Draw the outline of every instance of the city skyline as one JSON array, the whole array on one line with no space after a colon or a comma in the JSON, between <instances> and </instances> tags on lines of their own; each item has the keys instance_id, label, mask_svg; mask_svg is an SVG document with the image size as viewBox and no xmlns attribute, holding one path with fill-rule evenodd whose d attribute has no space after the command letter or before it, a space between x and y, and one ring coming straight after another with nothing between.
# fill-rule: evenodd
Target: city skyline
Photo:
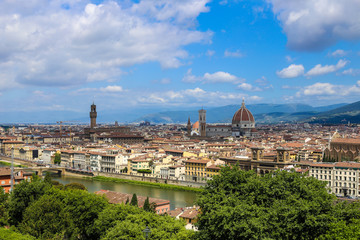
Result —
<instances>
[{"instance_id":1,"label":"city skyline","mask_svg":"<svg viewBox=\"0 0 360 240\"><path fill-rule=\"evenodd\" d=\"M64 111L87 112L89 104L93 102L105 111L122 109L128 112L149 109L163 110L194 109L200 106L212 107L239 104L244 97L249 104L264 103L302 103L317 106L358 101L360 90L360 60L359 32L360 20L356 17L360 7L359 1L340 2L331 0L317 1L285 1L281 0L253 1L224 0L220 1L199 0L195 1L50 1L15 2L0 2L0 32L2 39L0 46L0 112L25 111L46 111L53 110Z\"/></svg>"}]
</instances>

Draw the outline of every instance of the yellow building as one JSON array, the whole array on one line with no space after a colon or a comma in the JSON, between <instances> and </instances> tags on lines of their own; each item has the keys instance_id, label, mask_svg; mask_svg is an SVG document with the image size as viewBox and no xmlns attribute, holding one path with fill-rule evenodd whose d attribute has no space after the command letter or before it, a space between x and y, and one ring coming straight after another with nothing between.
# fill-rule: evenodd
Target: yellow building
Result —
<instances>
[{"instance_id":1,"label":"yellow building","mask_svg":"<svg viewBox=\"0 0 360 240\"><path fill-rule=\"evenodd\" d=\"M149 166L150 161L143 158L134 158L132 159L128 159L128 174L136 174L138 170L143 169L150 169L150 164Z\"/></svg>"},{"instance_id":2,"label":"yellow building","mask_svg":"<svg viewBox=\"0 0 360 240\"><path fill-rule=\"evenodd\" d=\"M206 180L206 167L211 164L211 160L205 158L200 160L194 159L190 159L186 161L184 161L185 165L185 176L186 180L195 181L202 181Z\"/></svg>"},{"instance_id":3,"label":"yellow building","mask_svg":"<svg viewBox=\"0 0 360 240\"><path fill-rule=\"evenodd\" d=\"M38 149L34 148L32 148L27 146L25 147L14 147L14 158L15 158L32 161L37 160L39 159L39 155L40 151Z\"/></svg>"},{"instance_id":4,"label":"yellow building","mask_svg":"<svg viewBox=\"0 0 360 240\"><path fill-rule=\"evenodd\" d=\"M14 148L20 148L24 146L24 142L20 141L3 141L1 147L1 153L7 155L7 156L11 156L12 151L11 150L12 148L16 149Z\"/></svg>"},{"instance_id":5,"label":"yellow building","mask_svg":"<svg viewBox=\"0 0 360 240\"><path fill-rule=\"evenodd\" d=\"M222 169L218 166L214 165L209 165L211 166L206 167L206 177L209 178L213 177L213 176L221 174L220 173L220 169Z\"/></svg>"}]
</instances>

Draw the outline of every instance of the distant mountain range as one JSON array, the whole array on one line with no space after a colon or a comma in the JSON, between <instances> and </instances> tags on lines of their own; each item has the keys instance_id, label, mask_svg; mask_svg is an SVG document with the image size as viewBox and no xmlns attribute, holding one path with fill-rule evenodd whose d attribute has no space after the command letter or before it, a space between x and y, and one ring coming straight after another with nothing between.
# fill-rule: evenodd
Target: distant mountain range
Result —
<instances>
[{"instance_id":1,"label":"distant mountain range","mask_svg":"<svg viewBox=\"0 0 360 240\"><path fill-rule=\"evenodd\" d=\"M348 106L346 103L318 107L314 107L304 104L250 104L245 106L252 112L257 123L276 123L281 122L304 121L318 115L318 114L338 109L339 108ZM194 124L198 119L198 114L197 110L193 110L189 111L169 111L150 114L145 115L135 120L135 122L148 121L152 123L185 123L189 117ZM228 105L226 106L206 109L207 111L207 123L230 123L234 114L241 106L239 105Z\"/></svg>"},{"instance_id":2,"label":"distant mountain range","mask_svg":"<svg viewBox=\"0 0 360 240\"><path fill-rule=\"evenodd\" d=\"M349 104L344 103L318 107L314 107L304 104L250 104L245 106L252 112L257 123L301 122L320 123L334 124L351 122L352 123L360 123L360 101ZM154 113L154 109L129 109L131 110L105 111L98 111L98 123L112 123L117 120L120 123L138 123L144 121L148 121L155 124L170 123L186 123L189 116L192 123L198 121L198 110L190 109L192 110L166 111ZM0 123L55 123L58 121L72 121L75 123L89 123L89 112L55 111L39 111L37 112L0 112ZM234 114L241 106L239 105L228 105L220 107L206 108L207 112L207 123L230 123ZM139 117L139 113L145 114Z\"/></svg>"},{"instance_id":3,"label":"distant mountain range","mask_svg":"<svg viewBox=\"0 0 360 240\"><path fill-rule=\"evenodd\" d=\"M331 124L346 123L350 122L351 123L360 123L360 101L352 103L334 109L317 114L306 120L307 121L311 123L326 123Z\"/></svg>"}]
</instances>

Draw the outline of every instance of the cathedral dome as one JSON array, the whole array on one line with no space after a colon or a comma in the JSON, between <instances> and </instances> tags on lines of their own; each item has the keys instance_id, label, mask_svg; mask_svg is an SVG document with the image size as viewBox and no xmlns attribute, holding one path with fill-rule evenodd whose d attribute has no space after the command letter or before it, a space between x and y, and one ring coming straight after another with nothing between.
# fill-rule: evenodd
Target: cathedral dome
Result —
<instances>
[{"instance_id":1,"label":"cathedral dome","mask_svg":"<svg viewBox=\"0 0 360 240\"><path fill-rule=\"evenodd\" d=\"M235 125L239 125L243 123L255 123L255 122L254 118L252 114L245 106L244 100L243 100L241 108L235 113L232 119L232 124Z\"/></svg>"},{"instance_id":2,"label":"cathedral dome","mask_svg":"<svg viewBox=\"0 0 360 240\"><path fill-rule=\"evenodd\" d=\"M192 126L192 129L194 129L198 130L199 128L199 121L195 122Z\"/></svg>"}]
</instances>

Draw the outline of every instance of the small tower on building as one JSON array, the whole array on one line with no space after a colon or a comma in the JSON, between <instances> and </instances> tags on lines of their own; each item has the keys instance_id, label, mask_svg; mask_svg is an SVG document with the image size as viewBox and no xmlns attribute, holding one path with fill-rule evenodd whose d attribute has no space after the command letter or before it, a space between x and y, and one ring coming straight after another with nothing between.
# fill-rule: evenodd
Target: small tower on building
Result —
<instances>
[{"instance_id":1,"label":"small tower on building","mask_svg":"<svg viewBox=\"0 0 360 240\"><path fill-rule=\"evenodd\" d=\"M191 132L192 128L190 120L190 116L188 119L187 128L187 135L190 136L191 136Z\"/></svg>"},{"instance_id":2,"label":"small tower on building","mask_svg":"<svg viewBox=\"0 0 360 240\"><path fill-rule=\"evenodd\" d=\"M200 129L199 128L200 136L202 137L206 137L206 110L202 109L198 111L199 113L199 127Z\"/></svg>"},{"instance_id":3,"label":"small tower on building","mask_svg":"<svg viewBox=\"0 0 360 240\"><path fill-rule=\"evenodd\" d=\"M91 105L90 118L90 128L92 128L96 127L96 119L97 117L96 106L94 103Z\"/></svg>"}]
</instances>

